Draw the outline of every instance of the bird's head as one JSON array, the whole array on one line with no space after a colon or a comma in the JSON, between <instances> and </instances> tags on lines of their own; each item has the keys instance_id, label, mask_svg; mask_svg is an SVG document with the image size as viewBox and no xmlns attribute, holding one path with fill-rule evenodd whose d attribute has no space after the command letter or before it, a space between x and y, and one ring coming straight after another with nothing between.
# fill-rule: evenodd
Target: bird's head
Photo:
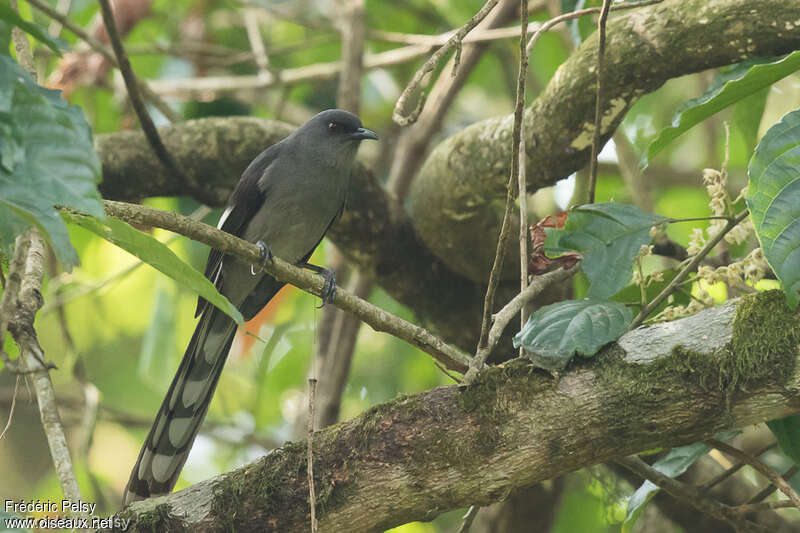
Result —
<instances>
[{"instance_id":1,"label":"bird's head","mask_svg":"<svg viewBox=\"0 0 800 533\"><path fill-rule=\"evenodd\" d=\"M335 109L329 109L319 113L302 126L299 131L303 132L303 135L318 141L323 141L331 145L352 145L357 146L360 141L367 139L378 140L378 136L374 131L364 128L358 116L345 110Z\"/></svg>"}]
</instances>

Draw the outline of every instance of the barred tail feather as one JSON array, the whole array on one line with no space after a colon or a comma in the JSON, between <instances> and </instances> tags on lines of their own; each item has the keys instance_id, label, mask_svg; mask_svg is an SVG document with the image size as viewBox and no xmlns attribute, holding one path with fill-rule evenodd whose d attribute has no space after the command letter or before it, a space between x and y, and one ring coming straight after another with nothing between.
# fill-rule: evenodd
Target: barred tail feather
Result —
<instances>
[{"instance_id":1,"label":"barred tail feather","mask_svg":"<svg viewBox=\"0 0 800 533\"><path fill-rule=\"evenodd\" d=\"M207 411L224 365L236 331L236 323L215 307L208 306L199 322L139 455L123 497L124 504L147 498L153 495L166 494L174 487Z\"/></svg>"}]
</instances>

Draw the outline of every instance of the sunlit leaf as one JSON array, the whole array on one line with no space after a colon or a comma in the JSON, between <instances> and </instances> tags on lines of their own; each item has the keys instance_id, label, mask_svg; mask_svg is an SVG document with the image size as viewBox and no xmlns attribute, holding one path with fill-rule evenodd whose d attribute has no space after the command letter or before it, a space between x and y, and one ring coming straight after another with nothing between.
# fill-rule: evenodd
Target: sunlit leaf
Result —
<instances>
[{"instance_id":1,"label":"sunlit leaf","mask_svg":"<svg viewBox=\"0 0 800 533\"><path fill-rule=\"evenodd\" d=\"M586 299L564 301L543 307L531 315L524 327L513 339L515 347L523 346L528 356L537 366L550 370L562 370L572 357L577 353L587 357L593 356L604 345L615 340L626 331L632 319L632 313L623 303Z\"/></svg>"},{"instance_id":2,"label":"sunlit leaf","mask_svg":"<svg viewBox=\"0 0 800 533\"><path fill-rule=\"evenodd\" d=\"M650 160L672 141L691 128L716 113L768 87L774 83L800 69L800 51L797 51L775 62L753 65L745 65L738 69L733 69L717 80L706 93L695 99L689 100L675 116L671 126L662 129L657 136L649 145L640 165L643 168L647 166Z\"/></svg>"},{"instance_id":3,"label":"sunlit leaf","mask_svg":"<svg viewBox=\"0 0 800 533\"><path fill-rule=\"evenodd\" d=\"M149 235L134 229L125 222L111 218L101 221L93 217L67 213L63 215L69 222L80 226L100 236L115 245L127 251L171 278L197 293L234 319L239 325L243 324L243 318L241 314L236 308L226 297L219 293L212 283L201 273L183 261L164 244Z\"/></svg>"},{"instance_id":4,"label":"sunlit leaf","mask_svg":"<svg viewBox=\"0 0 800 533\"><path fill-rule=\"evenodd\" d=\"M650 230L652 226L665 220L664 217L643 212L634 206L612 203L602 203L580 206L570 211L563 229L547 228L547 237L545 248L549 256L558 256L568 251L576 251L583 255L582 268L591 282L587 297L595 299L605 299L611 297L628 284L632 277L632 268L633 262L641 246L651 242Z\"/></svg>"},{"instance_id":5,"label":"sunlit leaf","mask_svg":"<svg viewBox=\"0 0 800 533\"><path fill-rule=\"evenodd\" d=\"M103 216L101 199L96 186L101 177L100 162L94 150L91 131L80 109L69 105L61 99L60 93L38 86L26 71L8 56L0 55L0 222L4 227L0 234L0 248L8 254L17 234L34 225L40 228L53 247L56 255L67 269L78 262L77 254L70 243L66 228L54 206L68 206L99 217Z\"/></svg>"},{"instance_id":6,"label":"sunlit leaf","mask_svg":"<svg viewBox=\"0 0 800 533\"><path fill-rule=\"evenodd\" d=\"M747 203L756 233L761 245L765 258L781 282L789 304L793 308L797 306L798 300L797 292L800 287L800 110L787 114L765 134L751 158L748 170L749 180Z\"/></svg>"}]
</instances>

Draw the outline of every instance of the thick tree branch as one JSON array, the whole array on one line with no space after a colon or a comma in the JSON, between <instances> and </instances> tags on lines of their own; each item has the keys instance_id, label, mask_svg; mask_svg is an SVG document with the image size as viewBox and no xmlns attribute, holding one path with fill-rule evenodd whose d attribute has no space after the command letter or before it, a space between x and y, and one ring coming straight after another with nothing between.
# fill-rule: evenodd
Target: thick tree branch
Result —
<instances>
[{"instance_id":1,"label":"thick tree branch","mask_svg":"<svg viewBox=\"0 0 800 533\"><path fill-rule=\"evenodd\" d=\"M416 519L428 519L444 511L472 504L484 505L502 499L508 492L573 470L644 450L699 441L721 430L751 424L797 412L800 399L800 368L797 364L800 333L797 314L789 310L781 293L770 292L733 301L683 320L639 329L626 335L591 360L580 362L557 381L520 361L485 370L472 387L442 387L380 405L357 418L316 432L314 461L321 531L377 531ZM308 512L304 443L291 443L256 462L173 495L136 503L123 513L148 528L163 529L163 521L181 522L191 530L284 531L301 530L307 522Z\"/></svg>"}]
</instances>

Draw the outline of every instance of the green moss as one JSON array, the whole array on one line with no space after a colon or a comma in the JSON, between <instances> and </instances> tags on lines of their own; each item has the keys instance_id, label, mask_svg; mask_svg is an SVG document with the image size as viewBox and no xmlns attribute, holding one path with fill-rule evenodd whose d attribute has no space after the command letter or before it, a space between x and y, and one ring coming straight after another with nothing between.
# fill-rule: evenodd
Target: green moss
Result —
<instances>
[{"instance_id":1,"label":"green moss","mask_svg":"<svg viewBox=\"0 0 800 533\"><path fill-rule=\"evenodd\" d=\"M687 375L693 376L700 386L707 390L716 390L723 393L728 405L734 393L771 380L784 384L793 373L797 357L797 349L800 344L800 325L797 315L787 306L784 295L779 291L769 291L744 298L738 303L734 320L732 340L725 346L709 355L696 353L679 346L673 350L676 365Z\"/></svg>"},{"instance_id":2,"label":"green moss","mask_svg":"<svg viewBox=\"0 0 800 533\"><path fill-rule=\"evenodd\" d=\"M266 516L290 509L297 509L299 513L307 504L307 491L303 492L294 481L299 478L304 478L306 459L304 443L288 443L268 456L270 460L262 459L256 467L260 472L252 472L250 468L237 470L228 474L214 486L214 497L211 507L211 514L217 519L223 530L234 531L238 528L239 520L248 521L255 513ZM280 524L272 524L273 530L280 530ZM242 495L247 495L247 500L243 499Z\"/></svg>"},{"instance_id":3,"label":"green moss","mask_svg":"<svg viewBox=\"0 0 800 533\"><path fill-rule=\"evenodd\" d=\"M624 363L624 351L616 344L603 351L593 360L577 363L593 366L598 377L609 388L626 386L636 397L645 397L656 403L669 398L669 387L675 383L675 376L704 390L721 393L725 403L712 408L722 412L727 411L734 394L770 382L785 383L793 376L800 344L800 319L786 304L784 295L778 291L769 291L742 298L737 305L730 342L707 353L696 352L681 345L675 346L670 354L646 365ZM619 405L619 417L627 417L626 405Z\"/></svg>"},{"instance_id":4,"label":"green moss","mask_svg":"<svg viewBox=\"0 0 800 533\"><path fill-rule=\"evenodd\" d=\"M458 399L459 405L465 412L487 418L496 423L501 422L516 411L520 403L524 403L526 399L552 386L553 379L537 370L529 361L522 359L514 359L502 365L486 367L474 383L461 389Z\"/></svg>"},{"instance_id":5,"label":"green moss","mask_svg":"<svg viewBox=\"0 0 800 533\"><path fill-rule=\"evenodd\" d=\"M186 531L185 527L182 520L171 513L171 506L167 503L162 503L149 511L139 514L132 525L135 531L143 532L148 531L155 533L167 532L168 533L182 533ZM132 518L129 516L124 516L120 514L120 518Z\"/></svg>"},{"instance_id":6,"label":"green moss","mask_svg":"<svg viewBox=\"0 0 800 533\"><path fill-rule=\"evenodd\" d=\"M778 291L769 291L743 298L737 305L730 342L708 353L700 353L679 345L674 347L669 357L658 359L644 368L640 365L618 364L607 364L601 359L621 359L620 348L606 350L599 362L599 372L609 381L625 376L625 381L635 383L636 392L655 399L668 381L666 376L677 374L704 390L722 393L727 407L735 393L770 381L784 383L793 375L800 345L800 318L787 306L784 295ZM629 372L640 373L640 378L632 379Z\"/></svg>"}]
</instances>

